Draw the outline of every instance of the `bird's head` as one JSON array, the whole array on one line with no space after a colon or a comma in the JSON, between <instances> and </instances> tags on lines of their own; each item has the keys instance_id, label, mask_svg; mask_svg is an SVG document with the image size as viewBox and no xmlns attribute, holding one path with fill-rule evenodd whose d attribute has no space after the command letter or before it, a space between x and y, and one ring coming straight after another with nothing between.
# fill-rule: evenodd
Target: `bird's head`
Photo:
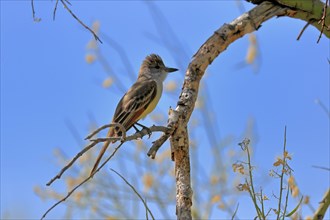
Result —
<instances>
[{"instance_id":1,"label":"bird's head","mask_svg":"<svg viewBox=\"0 0 330 220\"><path fill-rule=\"evenodd\" d=\"M143 77L144 78L160 79L163 81L164 81L168 73L177 71L179 69L167 67L165 66L163 61L160 56L155 54L150 54L152 55L147 56L143 62L140 69L139 74L139 78Z\"/></svg>"}]
</instances>

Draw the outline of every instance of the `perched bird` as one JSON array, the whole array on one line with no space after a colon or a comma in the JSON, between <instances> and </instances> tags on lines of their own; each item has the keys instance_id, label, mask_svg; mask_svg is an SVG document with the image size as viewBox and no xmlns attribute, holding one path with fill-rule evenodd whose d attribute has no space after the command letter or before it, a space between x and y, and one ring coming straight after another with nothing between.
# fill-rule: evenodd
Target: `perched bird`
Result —
<instances>
[{"instance_id":1,"label":"perched bird","mask_svg":"<svg viewBox=\"0 0 330 220\"><path fill-rule=\"evenodd\" d=\"M124 95L119 102L115 111L112 121L112 123L119 123L124 127L126 131L136 124L143 127L138 121L146 116L154 110L160 99L163 89L163 82L166 78L168 73L177 71L179 69L166 67L163 62L160 56L155 54L151 54L145 58L140 68L137 80ZM103 146L97 158L91 173L92 176L97 169L103 155L111 142L112 141L106 141ZM107 137L119 137L122 135L120 129L112 126L107 133Z\"/></svg>"}]
</instances>

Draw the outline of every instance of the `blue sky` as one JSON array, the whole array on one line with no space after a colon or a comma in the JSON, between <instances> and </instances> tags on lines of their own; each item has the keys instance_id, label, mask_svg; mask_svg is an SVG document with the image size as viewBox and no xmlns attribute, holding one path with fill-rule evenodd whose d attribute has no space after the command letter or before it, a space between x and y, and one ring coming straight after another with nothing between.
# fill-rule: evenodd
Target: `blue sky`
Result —
<instances>
[{"instance_id":1,"label":"blue sky","mask_svg":"<svg viewBox=\"0 0 330 220\"><path fill-rule=\"evenodd\" d=\"M26 213L21 218L37 218L53 203L41 201L33 192L33 186L44 184L59 168L54 165L52 152L55 147L59 147L69 155L73 156L80 148L66 126L66 121L70 121L77 129L82 138L88 131L89 122L88 114L92 112L99 124L104 124L110 121L118 99L122 93L114 89L105 89L100 86L103 79L107 77L100 65L86 63L84 59L87 51L86 46L92 36L76 22L62 7L58 7L56 20L52 22L53 1L35 1L36 16L42 18L41 22L33 22L30 1L1 1L1 216L9 212L11 216L20 217L13 213L17 206ZM261 57L259 61L261 65L257 75L250 66L237 70L236 65L244 60L248 45L248 38L244 37L233 44L212 63L203 82L207 86L215 116L214 121L219 129L219 139L229 134L239 137L243 131L249 118L255 119L258 138L256 146L255 162L266 172L282 149L284 126L287 126L287 139L288 149L293 155L292 167L302 192L312 195L312 203L317 204L330 183L329 172L311 167L315 165L329 167L329 118L315 101L319 98L329 110L329 41L324 35L319 44L316 43L319 33L314 27L308 27L299 42L295 40L304 25L303 21L285 18L277 18L264 23L257 34ZM168 78L182 84L184 73L184 67L188 66L189 59L213 32L223 24L229 22L240 15L235 1L178 2L164 1L155 3L163 13L182 44L188 57L182 58L185 62L180 64L165 47L149 37L158 35L156 27L147 4L139 1L122 2L118 1L84 1L73 3L72 8L81 19L89 25L96 20L100 21L102 31L118 42L126 51L136 73L144 57L151 53L157 53L161 55L168 66L179 67L181 72ZM116 74L121 77L127 87L131 83L116 53L106 43L100 46ZM175 106L176 100L163 96L159 107L166 112L169 106ZM61 217L60 213L54 212L53 217ZM251 4L245 4L246 8L251 8Z\"/></svg>"}]
</instances>

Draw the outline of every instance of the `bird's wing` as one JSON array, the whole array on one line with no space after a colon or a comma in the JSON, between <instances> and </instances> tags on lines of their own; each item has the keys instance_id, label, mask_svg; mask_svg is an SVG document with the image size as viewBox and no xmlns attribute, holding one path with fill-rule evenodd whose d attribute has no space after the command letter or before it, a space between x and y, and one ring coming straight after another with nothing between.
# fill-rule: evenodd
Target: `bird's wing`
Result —
<instances>
[{"instance_id":1,"label":"bird's wing","mask_svg":"<svg viewBox=\"0 0 330 220\"><path fill-rule=\"evenodd\" d=\"M123 97L118 104L113 118L113 123L119 123L124 126L126 130L130 129L139 118L143 112L144 112L155 97L157 93L157 85L156 81L152 80L142 81L142 82L138 81L133 85Z\"/></svg>"}]
</instances>

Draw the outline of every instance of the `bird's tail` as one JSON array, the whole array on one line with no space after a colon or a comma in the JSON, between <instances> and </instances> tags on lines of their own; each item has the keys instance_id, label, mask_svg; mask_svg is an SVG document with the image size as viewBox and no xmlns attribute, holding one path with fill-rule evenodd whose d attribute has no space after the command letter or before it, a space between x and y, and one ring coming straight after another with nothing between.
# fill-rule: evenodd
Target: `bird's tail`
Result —
<instances>
[{"instance_id":1,"label":"bird's tail","mask_svg":"<svg viewBox=\"0 0 330 220\"><path fill-rule=\"evenodd\" d=\"M90 176L94 177L92 176L96 173L95 172L98 168L98 166L103 156L111 142L110 140L105 142L104 143L104 144L97 158L92 170L91 171ZM107 136L108 137L112 137L114 133L114 129L112 128L110 128L108 133Z\"/></svg>"}]
</instances>

